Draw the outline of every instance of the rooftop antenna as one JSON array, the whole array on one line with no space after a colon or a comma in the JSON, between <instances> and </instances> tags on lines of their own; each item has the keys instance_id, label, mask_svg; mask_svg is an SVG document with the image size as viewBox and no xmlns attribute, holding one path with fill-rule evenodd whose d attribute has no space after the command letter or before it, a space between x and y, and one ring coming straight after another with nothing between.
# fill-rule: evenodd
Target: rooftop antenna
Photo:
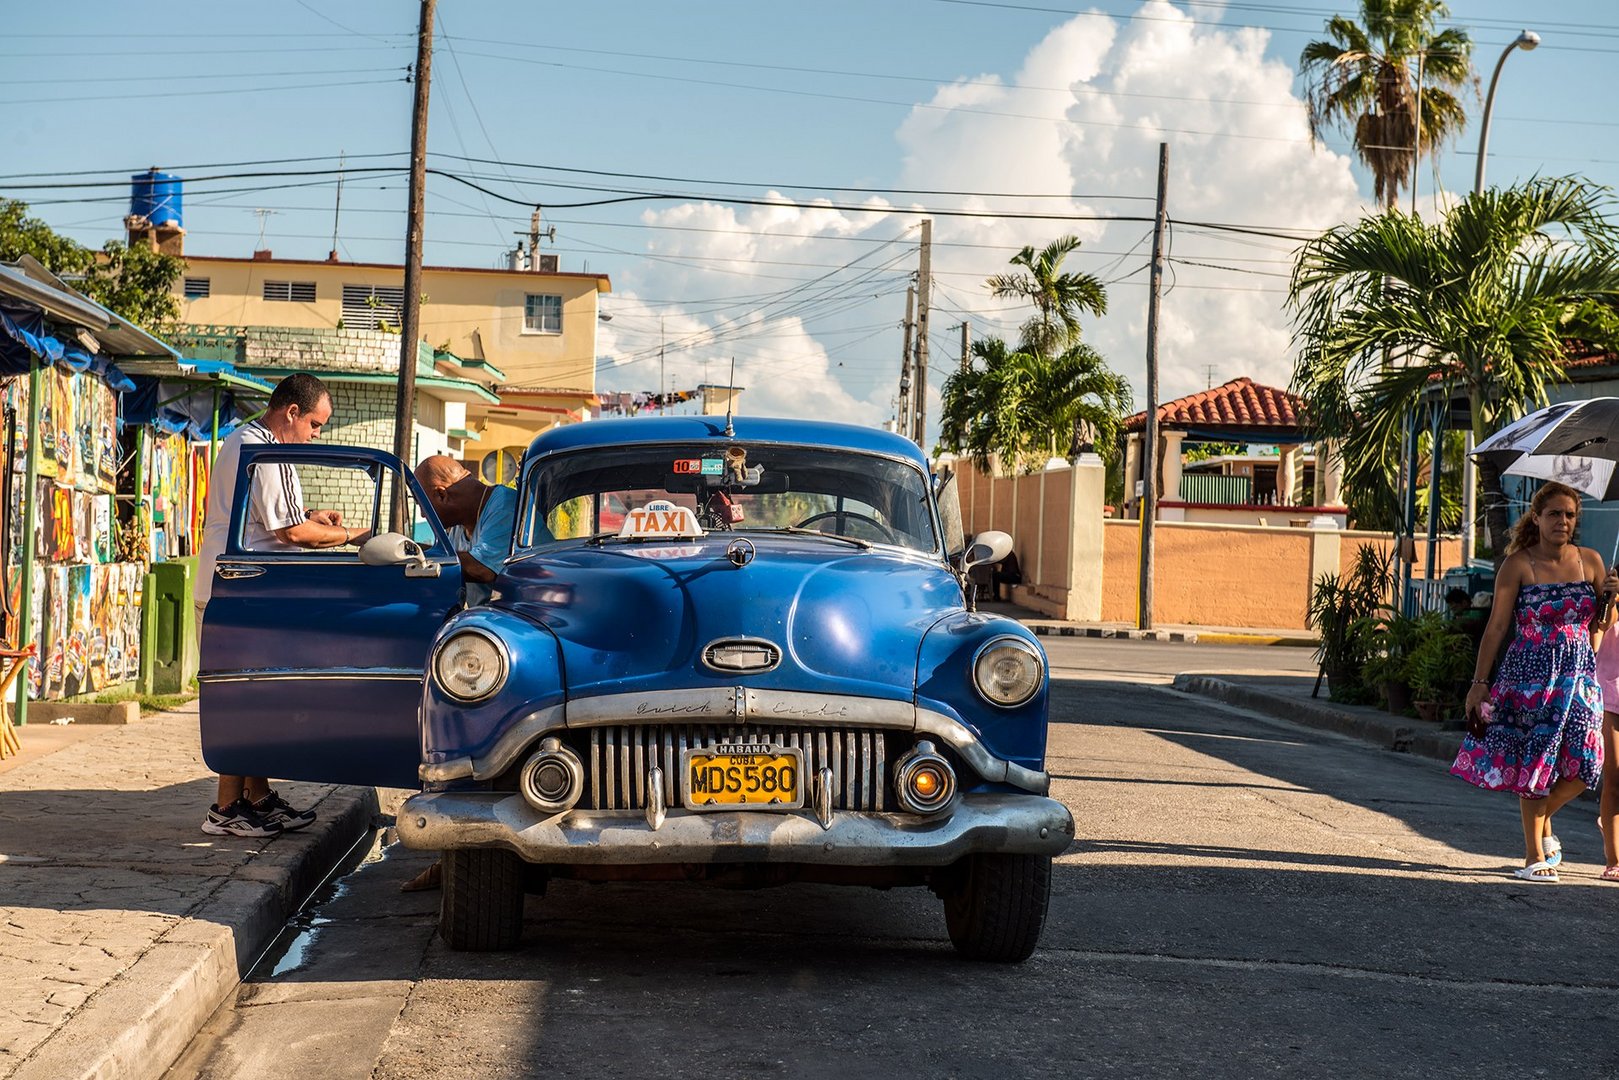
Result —
<instances>
[{"instance_id":1,"label":"rooftop antenna","mask_svg":"<svg viewBox=\"0 0 1619 1080\"><path fill-rule=\"evenodd\" d=\"M731 358L730 378L728 387L726 423L725 436L734 437L735 433L732 417L732 411L734 406L735 390L734 378L735 366L735 359L734 354Z\"/></svg>"},{"instance_id":2,"label":"rooftop antenna","mask_svg":"<svg viewBox=\"0 0 1619 1080\"><path fill-rule=\"evenodd\" d=\"M278 212L274 210L266 208L255 208L251 211L259 218L259 233L256 247L259 251L263 249L267 221L267 217Z\"/></svg>"}]
</instances>

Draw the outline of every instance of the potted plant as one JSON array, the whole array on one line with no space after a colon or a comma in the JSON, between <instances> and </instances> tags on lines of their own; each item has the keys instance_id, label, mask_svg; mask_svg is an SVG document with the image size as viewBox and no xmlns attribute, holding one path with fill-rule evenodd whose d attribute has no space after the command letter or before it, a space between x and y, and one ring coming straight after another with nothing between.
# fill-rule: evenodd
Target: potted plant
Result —
<instances>
[{"instance_id":1,"label":"potted plant","mask_svg":"<svg viewBox=\"0 0 1619 1080\"><path fill-rule=\"evenodd\" d=\"M1368 621L1387 603L1392 586L1391 557L1378 547L1367 544L1360 547L1354 565L1341 575L1323 574L1315 581L1308 610L1308 626L1320 636L1316 659L1327 680L1332 701L1358 703L1371 699L1363 670L1376 647L1377 633Z\"/></svg>"},{"instance_id":2,"label":"potted plant","mask_svg":"<svg viewBox=\"0 0 1619 1080\"><path fill-rule=\"evenodd\" d=\"M1417 642L1419 621L1404 615L1392 606L1384 604L1376 614L1365 619L1364 632L1370 641L1369 652L1362 668L1362 681L1366 686L1377 690L1387 711L1397 715L1405 714L1412 704L1409 671L1410 656Z\"/></svg>"},{"instance_id":3,"label":"potted plant","mask_svg":"<svg viewBox=\"0 0 1619 1080\"><path fill-rule=\"evenodd\" d=\"M1416 642L1409 657L1407 672L1418 713L1425 720L1437 721L1442 719L1447 710L1457 708L1463 700L1457 689L1467 682L1474 663L1474 657L1470 637L1454 628L1441 613L1428 613L1416 619Z\"/></svg>"}]
</instances>

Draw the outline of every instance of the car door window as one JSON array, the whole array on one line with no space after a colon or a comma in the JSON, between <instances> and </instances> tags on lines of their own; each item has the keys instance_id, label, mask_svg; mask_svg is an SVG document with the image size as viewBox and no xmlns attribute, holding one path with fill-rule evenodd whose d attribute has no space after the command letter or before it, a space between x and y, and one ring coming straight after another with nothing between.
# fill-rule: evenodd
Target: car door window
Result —
<instances>
[{"instance_id":1,"label":"car door window","mask_svg":"<svg viewBox=\"0 0 1619 1080\"><path fill-rule=\"evenodd\" d=\"M335 511L342 525L373 533L399 532L430 549L438 549L439 539L408 480L399 472L370 460L328 461L281 460L283 455L273 451L256 455L249 468L275 470L277 503L298 503L306 514ZM292 557L317 558L352 549L314 549L280 543L263 524L251 499L242 508L240 525L227 550L234 554L269 554ZM395 512L395 499L399 500L403 514Z\"/></svg>"}]
</instances>

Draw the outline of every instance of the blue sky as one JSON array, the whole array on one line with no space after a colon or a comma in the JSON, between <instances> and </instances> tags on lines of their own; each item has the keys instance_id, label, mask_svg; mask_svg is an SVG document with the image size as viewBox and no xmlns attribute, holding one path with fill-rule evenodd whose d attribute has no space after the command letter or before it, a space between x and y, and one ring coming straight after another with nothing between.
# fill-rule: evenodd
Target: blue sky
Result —
<instances>
[{"instance_id":1,"label":"blue sky","mask_svg":"<svg viewBox=\"0 0 1619 1080\"><path fill-rule=\"evenodd\" d=\"M1071 220L935 217L935 391L967 318L977 333L1014 334L1023 313L988 298L981 284L1020 246L1075 231L1085 242L1070 263L1110 280L1110 313L1087 332L1111 363L1141 385L1147 225L1106 219L1149 215L1158 140L1171 143L1170 213L1183 221L1248 225L1286 233L1322 228L1360 213L1371 184L1336 137L1311 150L1298 104L1297 53L1341 4L1262 2L977 3L960 0L826 0L814 5L740 3L568 5L441 0L429 141L434 165L511 199L507 202L445 177L429 183L427 258L432 264L496 265L539 201L564 268L612 275L598 383L608 389L678 388L722 375L732 355L754 411L825 414L875 423L887 419L897 378L906 275L913 269L920 209L1067 215ZM48 222L87 244L119 234L127 173L152 164L187 176L188 251L245 256L262 242L279 256L323 258L331 244L336 156L348 155L338 249L346 260L398 262L402 255L404 174L357 171L402 166L408 141L416 4L297 0L271 5L104 2L29 6L8 14L1 95L12 123L0 194L27 199ZM1594 0L1570 0L1536 24L1544 45L1507 62L1491 130L1490 181L1577 171L1608 185L1619 180L1610 109L1619 12ZM1281 291L1292 240L1178 227L1164 333L1164 397L1241 375L1284 384L1290 367ZM1522 2L1454 2L1452 20L1473 29L1482 80L1529 13ZM1471 188L1477 132L1472 127L1438 165L1438 185L1454 193ZM295 170L319 174L200 180L211 175ZM63 180L109 182L103 189L25 187ZM1425 167L1419 205L1431 213L1435 174ZM581 206L634 191L670 198ZM771 207L719 203L720 195L775 202ZM317 159L262 167L228 164L282 158Z\"/></svg>"}]
</instances>

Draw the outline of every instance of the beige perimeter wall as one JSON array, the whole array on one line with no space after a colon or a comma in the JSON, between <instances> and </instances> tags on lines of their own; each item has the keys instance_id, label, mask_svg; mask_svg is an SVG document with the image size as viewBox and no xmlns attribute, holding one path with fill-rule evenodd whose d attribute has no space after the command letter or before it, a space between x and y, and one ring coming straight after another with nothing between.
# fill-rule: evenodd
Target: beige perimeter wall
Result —
<instances>
[{"instance_id":1,"label":"beige perimeter wall","mask_svg":"<svg viewBox=\"0 0 1619 1080\"><path fill-rule=\"evenodd\" d=\"M1102 518L1100 485L1089 485L1086 470L1059 469L1020 478L988 476L963 465L961 477L964 524L968 535L991 528L1011 533L1026 580L1013 594L1018 603L1054 617L1084 622L1137 623L1140 522ZM1155 529L1154 624L1304 630L1310 590L1316 577L1350 569L1363 543L1388 551L1395 542L1389 534L1324 529L1158 522ZM1460 541L1451 537L1439 544L1438 573L1460 562ZM1423 576L1427 546L1419 545L1416 577Z\"/></svg>"}]
</instances>

